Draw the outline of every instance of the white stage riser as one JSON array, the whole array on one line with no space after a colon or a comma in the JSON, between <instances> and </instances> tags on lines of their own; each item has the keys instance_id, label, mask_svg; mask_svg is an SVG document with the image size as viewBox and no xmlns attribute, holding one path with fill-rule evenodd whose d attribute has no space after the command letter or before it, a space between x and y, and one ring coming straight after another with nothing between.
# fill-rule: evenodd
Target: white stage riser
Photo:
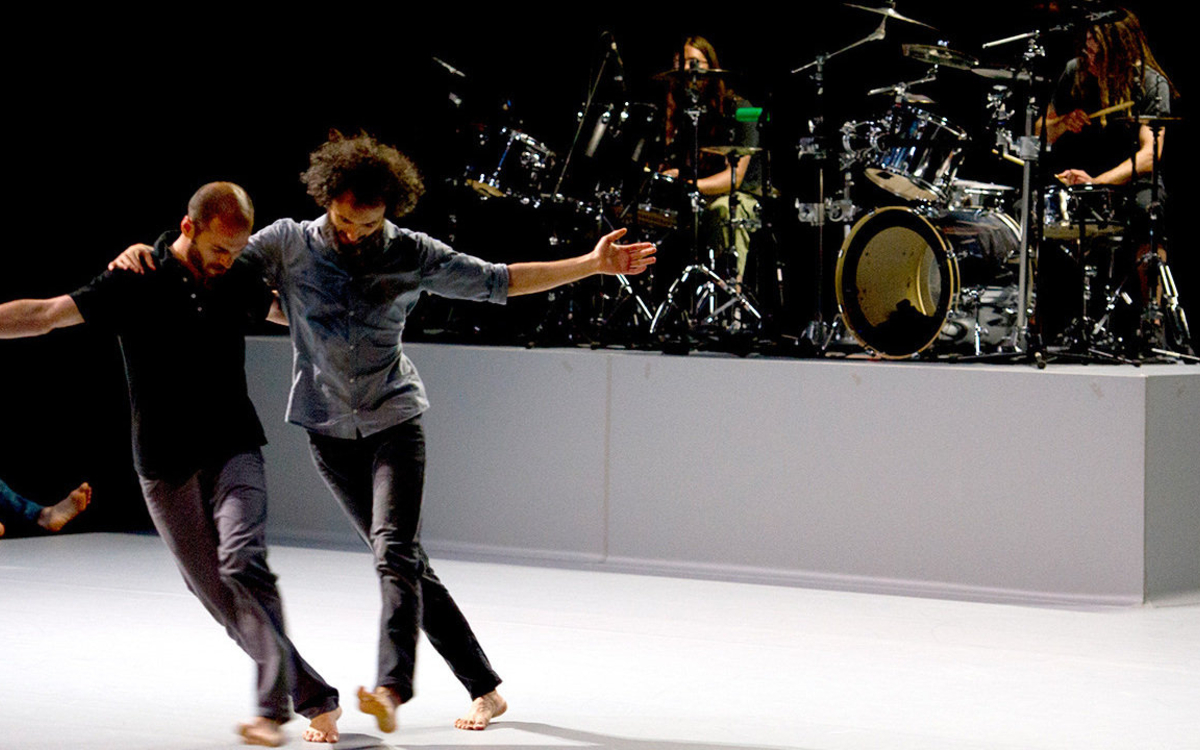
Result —
<instances>
[{"instance_id":1,"label":"white stage riser","mask_svg":"<svg viewBox=\"0 0 1200 750\"><path fill-rule=\"evenodd\" d=\"M849 361L774 360L561 349L535 350L410 344L406 349L426 381L433 407L425 417L429 454L423 538L431 554L888 593L1035 604L1118 605L1200 600L1200 367L1033 367ZM266 451L272 507L272 539L343 545L358 541L312 468L303 431L282 423L292 355L285 338L250 340L246 369L271 442Z\"/></svg>"}]
</instances>

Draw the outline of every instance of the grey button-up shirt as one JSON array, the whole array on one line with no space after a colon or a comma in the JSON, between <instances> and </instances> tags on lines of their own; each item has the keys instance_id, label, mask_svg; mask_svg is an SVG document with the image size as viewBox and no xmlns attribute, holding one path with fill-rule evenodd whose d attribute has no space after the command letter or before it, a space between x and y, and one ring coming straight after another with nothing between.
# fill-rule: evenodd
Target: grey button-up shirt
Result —
<instances>
[{"instance_id":1,"label":"grey button-up shirt","mask_svg":"<svg viewBox=\"0 0 1200 750\"><path fill-rule=\"evenodd\" d=\"M254 234L242 257L259 266L266 281L277 289L289 323L294 352L292 382L286 420L323 435L348 439L368 435L406 421L429 408L425 390L416 369L402 351L401 337L407 316L424 290L444 297L506 303L509 280L508 269L456 251L429 236L385 222L380 238L353 255L339 249L326 215L314 221L280 220Z\"/></svg>"}]
</instances>

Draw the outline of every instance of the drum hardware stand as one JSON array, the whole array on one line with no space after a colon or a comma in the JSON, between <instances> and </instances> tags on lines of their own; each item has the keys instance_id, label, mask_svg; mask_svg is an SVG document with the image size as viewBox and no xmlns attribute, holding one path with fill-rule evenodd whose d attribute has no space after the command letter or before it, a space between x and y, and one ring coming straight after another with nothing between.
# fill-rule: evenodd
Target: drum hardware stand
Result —
<instances>
[{"instance_id":1,"label":"drum hardware stand","mask_svg":"<svg viewBox=\"0 0 1200 750\"><path fill-rule=\"evenodd\" d=\"M1157 254L1147 253L1138 262L1122 282L1107 298L1104 314L1093 329L1093 333L1107 332L1108 322L1119 300L1130 306L1134 304L1125 288L1130 282L1140 278L1139 266L1154 266L1156 270L1149 273L1158 276L1165 308L1153 299L1144 301L1145 307L1141 316L1142 329L1140 333L1146 350L1160 356L1188 361L1200 361L1190 355L1191 341L1186 315L1179 301L1178 292L1170 267ZM1186 350L1181 352L1155 346L1146 339L1146 327L1162 329L1167 345Z\"/></svg>"},{"instance_id":2,"label":"drum hardware stand","mask_svg":"<svg viewBox=\"0 0 1200 750\"><path fill-rule=\"evenodd\" d=\"M1140 117L1137 121L1151 130L1153 140L1151 168L1151 191L1149 213L1150 262L1157 264L1162 299L1166 302L1162 323L1169 347L1173 342L1177 347L1191 352L1192 348L1191 334L1185 311L1180 303L1178 290L1167 261L1159 255L1158 250L1161 236L1162 208L1159 198L1159 186L1158 175L1161 167L1159 156L1159 140L1166 125L1180 122L1182 118L1160 117ZM1151 349L1155 353L1165 356L1175 356L1194 362L1194 357L1189 359L1186 353L1164 354L1162 349ZM1134 176L1136 174L1136 150L1133 159ZM1147 306L1156 301L1147 300Z\"/></svg>"},{"instance_id":3,"label":"drum hardware stand","mask_svg":"<svg viewBox=\"0 0 1200 750\"><path fill-rule=\"evenodd\" d=\"M1107 332L1111 345L1120 343L1107 328L1119 300L1132 307L1133 301L1126 290L1127 285L1136 280L1144 289L1139 327L1136 335L1140 346L1135 355L1140 357L1144 351L1170 358L1179 354L1153 345L1157 330L1161 331L1165 339L1169 334L1174 338L1173 343L1180 348L1191 349L1190 332L1184 311L1178 300L1178 291L1169 267L1157 252L1160 242L1161 208L1158 197L1158 138L1163 125L1176 119L1148 116L1128 119L1135 129L1144 124L1150 125L1154 141L1152 150L1148 238L1148 251L1136 261L1121 283L1107 297L1103 315L1091 330L1092 336ZM1130 154L1129 211L1135 211L1138 140L1135 135L1130 138ZM1137 239L1129 233L1126 251L1132 256L1138 255ZM1159 287L1156 294L1153 285L1140 283L1146 277L1158 277ZM1104 222L1103 217L1082 217L1080 235L1084 235L1083 224L1094 218ZM1166 303L1165 315L1158 302L1158 293ZM1110 258L1110 280L1113 275L1114 258Z\"/></svg>"},{"instance_id":4,"label":"drum hardware stand","mask_svg":"<svg viewBox=\"0 0 1200 750\"><path fill-rule=\"evenodd\" d=\"M525 343L526 347L567 345L578 346L585 344L596 346L596 340L588 335L584 314L586 309L580 299L580 285L576 284L547 292L546 297L548 304L546 314ZM560 237L557 231L552 232L549 242L551 247L571 244L582 239L586 234L577 225L566 238ZM602 215L598 215L596 227L592 234L598 234L603 220Z\"/></svg>"},{"instance_id":5,"label":"drum hardware stand","mask_svg":"<svg viewBox=\"0 0 1200 750\"><path fill-rule=\"evenodd\" d=\"M637 349L648 344L648 333L653 314L649 306L626 274L616 274L614 278L618 286L615 294L610 297L604 288L608 277L600 277L600 309L591 321L597 333L592 342L592 348L601 348L612 344L611 335L619 320L632 335L620 342ZM597 226L597 235L611 230L613 224L607 220L607 212L601 210ZM604 192L601 196L603 202L614 201L614 196ZM653 268L649 268L646 275L653 273ZM604 339L609 334L609 340Z\"/></svg>"},{"instance_id":6,"label":"drum hardware stand","mask_svg":"<svg viewBox=\"0 0 1200 750\"><path fill-rule=\"evenodd\" d=\"M1167 304L1164 313L1164 326L1169 320L1174 331L1174 342L1168 340L1168 344L1173 343L1180 348L1192 350L1190 329L1185 312L1179 300L1178 291L1171 270L1165 262L1159 262L1158 266L1162 288L1162 295ZM1172 331L1168 330L1169 337ZM1179 356L1187 357L1181 353ZM1152 256L1157 259L1158 255Z\"/></svg>"},{"instance_id":7,"label":"drum hardware stand","mask_svg":"<svg viewBox=\"0 0 1200 750\"><path fill-rule=\"evenodd\" d=\"M737 232L742 227L750 228L759 226L760 222L752 218L737 218L740 203L737 199L737 161L742 157L757 153L760 149L749 147L709 147L705 151L724 155L730 168L729 217L725 223L729 234L729 244L724 253L734 258L735 274L733 279L725 279L713 269L719 264L716 255L710 248L709 264L697 263L688 266L669 288L666 299L658 308L651 323L651 333L660 333L668 310L673 309L684 314L684 323L693 331L716 326L726 333L741 334L749 330L747 317L754 319L761 328L763 316L749 296L736 272ZM694 302L686 308L681 307L677 294L688 294ZM718 322L727 314L731 320L728 325L721 327ZM689 280L699 275L699 283L694 287L689 287ZM723 303L717 304L722 293L726 298Z\"/></svg>"},{"instance_id":8,"label":"drum hardware stand","mask_svg":"<svg viewBox=\"0 0 1200 750\"><path fill-rule=\"evenodd\" d=\"M960 313L963 300L968 300L973 307L974 311L973 350L976 357L983 355L982 346L982 337L989 329L981 320L982 304L982 297L984 290L981 286L960 290Z\"/></svg>"},{"instance_id":9,"label":"drum hardware stand","mask_svg":"<svg viewBox=\"0 0 1200 750\"><path fill-rule=\"evenodd\" d=\"M1025 108L1024 135L1013 141L1007 122L1011 114L1006 104L1007 90L997 90L989 96L989 107L992 111L992 119L997 125L997 155L1022 167L1021 197L1019 202L1020 234L1016 322L1005 346L1010 351L993 356L984 355L987 359L1007 358L1013 361L1028 360L1042 370L1046 365L1048 357L1040 332L1030 331L1030 314L1037 296L1031 272L1041 249L1043 217L1043 206L1041 185L1048 140L1048 128L1042 127L1040 135L1034 135L1035 124L1044 110L1038 103L1036 63L1046 55L1040 39L1043 30L1029 32L982 44L982 50L1019 41L1027 42L1018 67L1012 71L1011 80L1027 80L1030 85ZM1092 351L1083 358L1106 357L1105 353ZM1056 27L1053 32L1068 30L1073 27ZM1017 156L1010 154L1015 145ZM1055 357L1073 355L1055 353Z\"/></svg>"},{"instance_id":10,"label":"drum hardware stand","mask_svg":"<svg viewBox=\"0 0 1200 750\"><path fill-rule=\"evenodd\" d=\"M1079 314L1067 327L1061 338L1066 342L1064 350L1055 352L1055 356L1078 358L1084 363L1094 361L1124 364L1140 364L1139 360L1131 359L1118 354L1121 340L1109 327L1111 313L1115 310L1118 300L1124 300L1128 305L1132 302L1124 288L1137 274L1136 268L1113 290L1104 292L1106 303L1104 313L1098 320L1093 321L1090 312L1095 280L1099 274L1096 264L1087 262L1085 249L1089 242L1087 228L1089 224L1101 226L1109 221L1107 217L1095 216L1083 216L1081 212L1076 212L1078 219L1078 235L1074 243L1076 247L1070 255L1081 271L1080 303ZM1110 254L1107 278L1111 281L1115 272L1115 256Z\"/></svg>"},{"instance_id":11,"label":"drum hardware stand","mask_svg":"<svg viewBox=\"0 0 1200 750\"><path fill-rule=\"evenodd\" d=\"M801 340L806 342L822 355L826 353L837 332L836 327L840 315L832 326L825 320L824 226L826 219L824 174L827 155L824 145L827 139L824 134L825 67L829 60L870 42L881 41L885 38L888 17L913 22L896 13L894 0L889 0L887 9L859 8L879 13L883 16L877 28L867 36L833 52L819 54L814 60L791 71L791 76L812 69L810 77L814 84L816 95L816 114L810 121L811 138L798 146L798 158L803 159L806 155L813 156L818 166L817 197L812 214L811 224L817 228L815 285L815 315L801 335Z\"/></svg>"},{"instance_id":12,"label":"drum hardware stand","mask_svg":"<svg viewBox=\"0 0 1200 750\"><path fill-rule=\"evenodd\" d=\"M850 197L853 184L851 168L855 160L850 156L847 162L840 165L843 170L843 197L837 201L831 197L825 198L823 204L802 202L797 198L794 204L799 222L803 224L818 226L819 241L823 242L823 227L825 222L843 223L845 232L849 233L850 225L857 219L860 209ZM835 315L831 324L826 324L818 312L818 318L810 322L801 338L812 345L823 356L841 333L844 323L840 314ZM825 157L813 144L801 142L800 156L813 155L820 160ZM822 260L824 253L817 253L817 274L823 274ZM818 194L824 193L823 170L818 179ZM818 283L817 305L820 310L822 303L820 288L824 284Z\"/></svg>"},{"instance_id":13,"label":"drum hardware stand","mask_svg":"<svg viewBox=\"0 0 1200 750\"><path fill-rule=\"evenodd\" d=\"M703 197L698 188L701 149L700 144L700 119L706 110L699 87L685 84L682 88L690 104L683 110L691 125L691 151L692 173L689 180L692 188L690 195L692 255L693 262L670 285L665 299L657 308L650 323L649 333L660 338L664 351L688 353L694 340L694 335L705 328L718 327L720 318L728 312L733 321L720 332L728 334L740 334L747 330L747 322L743 317L755 319L761 327L763 317L738 280L728 281L715 271L716 259L710 248L707 266L701 258L701 216L704 209ZM735 248L738 227L755 225L756 219L737 219L738 203L736 199L736 162L742 156L762 150L732 146L706 149L726 156L731 166L731 191L729 195L729 221L730 241ZM688 78L688 84L697 82L702 76L723 75L727 72L700 69L695 61L687 61L681 49L678 78ZM670 341L669 337L681 333L686 337L684 341ZM670 325L679 323L684 330L666 330ZM681 304L684 294L691 298L691 304ZM723 293L727 298L722 304L717 303ZM672 321L671 310L681 317Z\"/></svg>"},{"instance_id":14,"label":"drum hardware stand","mask_svg":"<svg viewBox=\"0 0 1200 750\"><path fill-rule=\"evenodd\" d=\"M1026 33L985 43L980 48L987 49L1025 39L1026 45L1017 69L1012 72L1012 80L1029 80L1030 87L1025 106L1024 135L1014 141L1008 123L1012 113L1007 106L1008 91L996 89L988 98L988 106L996 131L997 155L1022 167L1022 184L1018 209L1020 221L1019 244L1019 259L1016 322L1008 339L1002 346L1009 351L963 359L959 361L1006 360L1015 362L1029 360L1040 369L1045 368L1047 361L1040 336L1031 335L1029 314L1036 295L1030 272L1039 250L1041 241L1042 207L1036 177L1040 176L1047 147L1047 127L1037 137L1033 134L1040 109L1035 92L1037 78L1035 67L1038 60L1046 56L1040 41L1041 30ZM1018 155L1011 155L1014 145Z\"/></svg>"},{"instance_id":15,"label":"drum hardware stand","mask_svg":"<svg viewBox=\"0 0 1200 750\"><path fill-rule=\"evenodd\" d=\"M1025 353L1029 347L1029 323L1028 314L1031 297L1030 270L1041 239L1041 201L1034 198L1041 193L1034 187L1035 166L1041 174L1042 156L1046 150L1046 132L1048 128L1043 127L1040 138L1033 135L1039 108L1035 96L1031 93L1027 101L1025 121L1025 135L1018 140L1022 171L1021 222L1019 256L1017 321L1008 344L1015 353ZM1034 61L1046 55L1036 35L1030 38L1022 59L1022 67L1029 69L1031 80ZM1035 242L1031 244L1031 219L1036 233Z\"/></svg>"},{"instance_id":16,"label":"drum hardware stand","mask_svg":"<svg viewBox=\"0 0 1200 750\"><path fill-rule=\"evenodd\" d=\"M614 276L618 285L616 293L611 296L603 290L606 279L601 279L600 295L602 308L610 310L606 315L602 312L593 318L592 323L597 332L591 343L592 348L602 348L613 344L613 334L619 324L631 334L623 339L617 335L618 343L634 348L642 348L647 342L643 340L653 318L653 313L626 275L620 274Z\"/></svg>"}]
</instances>

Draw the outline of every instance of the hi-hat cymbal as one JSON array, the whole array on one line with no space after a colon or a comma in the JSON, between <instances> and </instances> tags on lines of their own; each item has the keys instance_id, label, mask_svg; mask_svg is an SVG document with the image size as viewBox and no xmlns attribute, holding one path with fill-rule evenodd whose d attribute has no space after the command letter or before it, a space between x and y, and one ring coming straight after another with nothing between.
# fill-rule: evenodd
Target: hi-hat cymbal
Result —
<instances>
[{"instance_id":1,"label":"hi-hat cymbal","mask_svg":"<svg viewBox=\"0 0 1200 750\"><path fill-rule=\"evenodd\" d=\"M762 151L762 147L732 146L710 146L708 147L703 147L699 150L704 153L714 154L727 157L728 155L733 154L739 157L752 155Z\"/></svg>"},{"instance_id":2,"label":"hi-hat cymbal","mask_svg":"<svg viewBox=\"0 0 1200 750\"><path fill-rule=\"evenodd\" d=\"M920 62L966 70L971 70L980 65L979 60L967 54L939 46L915 44L902 44L902 54Z\"/></svg>"},{"instance_id":3,"label":"hi-hat cymbal","mask_svg":"<svg viewBox=\"0 0 1200 750\"><path fill-rule=\"evenodd\" d=\"M685 69L673 68L653 75L651 80L660 81L670 81L680 79L687 79L714 78L729 77L734 75L732 71L720 69L687 68Z\"/></svg>"},{"instance_id":4,"label":"hi-hat cymbal","mask_svg":"<svg viewBox=\"0 0 1200 750\"><path fill-rule=\"evenodd\" d=\"M1146 125L1152 128L1164 127L1168 125L1179 124L1183 122L1185 118L1178 116L1148 115L1142 115L1134 118L1141 124Z\"/></svg>"},{"instance_id":5,"label":"hi-hat cymbal","mask_svg":"<svg viewBox=\"0 0 1200 750\"><path fill-rule=\"evenodd\" d=\"M859 5L851 3L842 3L848 7L851 7L885 16L889 18L922 26L936 30L936 27L914 19L903 16L890 7L884 8L877 8Z\"/></svg>"}]
</instances>

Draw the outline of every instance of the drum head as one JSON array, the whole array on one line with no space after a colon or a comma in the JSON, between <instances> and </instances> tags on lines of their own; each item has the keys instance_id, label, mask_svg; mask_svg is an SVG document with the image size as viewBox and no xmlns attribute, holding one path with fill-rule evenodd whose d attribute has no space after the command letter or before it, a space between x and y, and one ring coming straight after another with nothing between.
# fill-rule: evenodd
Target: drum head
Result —
<instances>
[{"instance_id":1,"label":"drum head","mask_svg":"<svg viewBox=\"0 0 1200 750\"><path fill-rule=\"evenodd\" d=\"M908 208L888 207L871 212L857 223L843 245L838 259L835 283L840 310L849 329L863 345L888 358L904 358L922 351L937 339L958 291L959 281L957 263L944 238L924 216Z\"/></svg>"}]
</instances>

